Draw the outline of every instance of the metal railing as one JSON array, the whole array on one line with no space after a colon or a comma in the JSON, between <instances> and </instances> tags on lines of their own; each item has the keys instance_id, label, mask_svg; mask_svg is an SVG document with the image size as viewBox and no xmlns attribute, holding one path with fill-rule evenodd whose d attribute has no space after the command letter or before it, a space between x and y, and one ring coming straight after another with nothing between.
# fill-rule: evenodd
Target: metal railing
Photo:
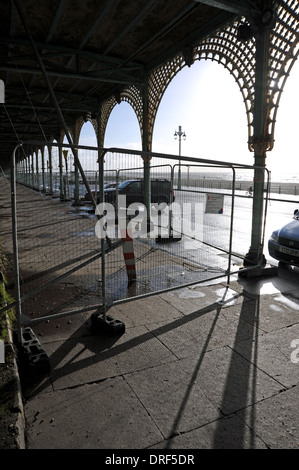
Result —
<instances>
[{"instance_id":1,"label":"metal railing","mask_svg":"<svg viewBox=\"0 0 299 470\"><path fill-rule=\"evenodd\" d=\"M16 148L13 157L12 197L13 243L11 250L14 257L16 302L20 337L22 327L45 321L100 309L106 319L106 313L111 306L225 277L229 284L231 275L247 269L241 264L250 245L252 201L241 187L253 181L254 166L185 157L141 152L122 149L102 149L77 145L84 178L76 174L76 168L67 176L60 171L56 191L47 191L46 183L50 173L42 174L30 164L30 146L33 142ZM171 198L165 203L156 200L149 205L137 199L130 211L114 205L108 215L96 205L105 202L104 182L116 183L135 178L145 180L165 180L170 182ZM52 144L52 160L59 161L62 145ZM266 218L269 176L265 171L265 191L264 222ZM96 161L90 169L91 155L102 155L96 169ZM65 190L64 176L68 177L68 194ZM181 189L178 189L178 172L181 178ZM133 282L128 282L129 277L134 270ZM84 195L93 193L93 201ZM54 171L50 186L54 188ZM59 192L60 200L54 198Z\"/></svg>"}]
</instances>

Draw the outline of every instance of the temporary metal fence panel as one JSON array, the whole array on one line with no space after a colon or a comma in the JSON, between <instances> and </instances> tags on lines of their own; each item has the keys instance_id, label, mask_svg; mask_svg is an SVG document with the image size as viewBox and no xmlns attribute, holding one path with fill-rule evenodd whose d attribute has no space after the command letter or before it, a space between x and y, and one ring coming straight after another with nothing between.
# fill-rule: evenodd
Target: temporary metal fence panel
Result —
<instances>
[{"instance_id":1,"label":"temporary metal fence panel","mask_svg":"<svg viewBox=\"0 0 299 470\"><path fill-rule=\"evenodd\" d=\"M15 246L11 246L11 253L17 249L17 264L19 268L19 296L21 304L22 325L30 325L44 318L52 318L73 312L89 310L91 304L101 304L101 263L102 249L101 244L95 233L95 226L97 218L91 205L86 202L84 194L86 190L80 182L80 205L74 200L71 183L67 192L65 184L67 174L59 174L59 197L53 192L43 191L42 186L30 185L30 181L36 182L37 178L27 178L21 170L23 166L24 155L30 155L30 147L23 146L19 148L15 157L17 163L16 184L12 191L15 203L14 213L15 223ZM59 147L52 146L52 153L53 159L59 160ZM82 160L89 157L90 153L95 151L90 149L82 149ZM89 177L91 184L93 176L90 172Z\"/></svg>"},{"instance_id":2,"label":"temporary metal fence panel","mask_svg":"<svg viewBox=\"0 0 299 470\"><path fill-rule=\"evenodd\" d=\"M203 205L201 217L202 227L195 235L195 239L200 242L209 254L209 267L218 266L229 271L232 267L231 264L242 265L250 245L253 192L248 190L253 187L254 174L252 168L230 168L218 166L198 165L194 164L190 165L185 163L174 167L176 185L179 185L179 175L181 180L180 190L176 189L176 193L181 200L182 205L201 200ZM230 259L231 263L226 266L226 261Z\"/></svg>"},{"instance_id":3,"label":"temporary metal fence panel","mask_svg":"<svg viewBox=\"0 0 299 470\"><path fill-rule=\"evenodd\" d=\"M17 301L21 307L20 325L33 325L37 322L101 308L105 311L109 306L182 287L229 276L239 269L250 245L251 227L252 197L247 191L253 184L253 167L214 162L190 158L117 149L108 150L78 146L78 152L83 174L79 174L78 169L62 160L62 146L53 144L51 148L51 164L43 164L43 171L33 165L30 147L22 146L15 153L16 181L12 180L14 235L14 244L11 248L17 266L16 283L19 293ZM169 182L168 200L158 199L148 205L145 200L134 200L126 211L126 201L107 206L109 190L121 197L121 192L117 185L127 180ZM106 206L100 206L94 211L90 198L91 192L95 203L106 202ZM103 190L102 183L112 185L112 189ZM55 179L59 181L58 190L53 191ZM54 168L53 162L59 162L59 168Z\"/></svg>"},{"instance_id":4,"label":"temporary metal fence panel","mask_svg":"<svg viewBox=\"0 0 299 470\"><path fill-rule=\"evenodd\" d=\"M131 216L126 223L130 228L134 242L134 263L136 271L136 281L133 287L127 288L127 274L124 266L119 263L120 257L118 252L111 252L106 258L106 294L113 301L178 287L210 280L216 277L226 276L242 267L243 261L250 246L251 231L252 195L247 191L253 184L253 167L232 167L229 163L227 166L215 163L197 164L198 160L185 158L184 162L179 162L178 157L161 155L157 156L151 155L150 180L170 180L174 195L174 199L170 205L151 203L151 233L146 232L146 208L143 200L131 209ZM105 153L105 173L116 167L120 168L116 182L139 178L143 178L144 164L141 153L138 167L135 152L128 153L112 151ZM115 233L120 236L116 222L120 217L111 209L111 216L107 219L110 237Z\"/></svg>"}]
</instances>

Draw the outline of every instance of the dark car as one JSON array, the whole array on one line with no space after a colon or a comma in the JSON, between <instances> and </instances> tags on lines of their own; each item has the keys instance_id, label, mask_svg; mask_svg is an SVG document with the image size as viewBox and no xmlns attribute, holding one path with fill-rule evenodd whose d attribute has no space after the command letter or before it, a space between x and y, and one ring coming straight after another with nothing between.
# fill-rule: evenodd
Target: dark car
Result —
<instances>
[{"instance_id":1,"label":"dark car","mask_svg":"<svg viewBox=\"0 0 299 470\"><path fill-rule=\"evenodd\" d=\"M111 203L115 205L117 196L126 196L126 207L133 203L138 203L145 204L145 196L144 179L135 179L133 180L127 180L120 183L118 187L118 191L116 191L116 188L109 188L105 193L105 201ZM174 195L170 181L166 179L152 179L151 182L151 203L160 203L164 202L168 204L174 201Z\"/></svg>"},{"instance_id":2,"label":"dark car","mask_svg":"<svg viewBox=\"0 0 299 470\"><path fill-rule=\"evenodd\" d=\"M297 209L294 213L293 220L278 230L274 230L268 242L268 248L270 256L275 259L285 264L293 265L299 267L299 213Z\"/></svg>"},{"instance_id":3,"label":"dark car","mask_svg":"<svg viewBox=\"0 0 299 470\"><path fill-rule=\"evenodd\" d=\"M107 189L111 188L115 188L116 187L116 183L106 183L104 186L104 192ZM97 194L95 190L92 190L91 192L94 198L97 197L97 201L98 200L100 192L98 189ZM88 192L86 192L84 198L85 200L89 201L90 199Z\"/></svg>"}]
</instances>

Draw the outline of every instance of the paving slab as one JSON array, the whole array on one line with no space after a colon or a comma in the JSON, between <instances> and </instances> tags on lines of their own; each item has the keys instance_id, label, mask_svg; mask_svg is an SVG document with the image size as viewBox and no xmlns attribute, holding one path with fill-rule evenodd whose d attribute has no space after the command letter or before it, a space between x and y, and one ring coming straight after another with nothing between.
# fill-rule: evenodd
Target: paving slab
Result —
<instances>
[{"instance_id":1,"label":"paving slab","mask_svg":"<svg viewBox=\"0 0 299 470\"><path fill-rule=\"evenodd\" d=\"M82 335L85 336L91 333L86 329L86 323L90 317L90 313L81 313L50 320L45 320L32 326L34 332L42 344L45 345L50 342L51 343L55 341L64 341L71 338L80 338Z\"/></svg>"},{"instance_id":2,"label":"paving slab","mask_svg":"<svg viewBox=\"0 0 299 470\"><path fill-rule=\"evenodd\" d=\"M52 369L51 376L51 380L55 390L63 389L102 380L145 368L152 367L165 362L169 362L174 361L175 357L170 350L163 345L157 338L144 327L137 327L135 328L128 328L124 334L118 337L111 338L99 335L89 336L83 336L65 341L57 341L45 344L45 350L49 358Z\"/></svg>"},{"instance_id":3,"label":"paving slab","mask_svg":"<svg viewBox=\"0 0 299 470\"><path fill-rule=\"evenodd\" d=\"M246 423L237 415L231 415L227 417L219 419L213 422L190 431L171 438L161 443L155 445L150 448L166 450L174 450L181 449L185 450L204 449L227 449L231 450L236 449L268 449L267 444L263 442L261 438L254 433Z\"/></svg>"},{"instance_id":4,"label":"paving slab","mask_svg":"<svg viewBox=\"0 0 299 470\"><path fill-rule=\"evenodd\" d=\"M276 294L257 297L243 296L234 289L227 289L228 297L221 295L224 285L202 287L194 289L174 291L174 296L162 295L113 306L113 316L125 321L130 325L122 336L115 338L91 335L85 324L73 329L73 334L60 337L52 328L44 343L52 364L51 381L37 386L25 405L30 448L166 449L236 449L295 448L299 436L296 421L291 419L296 410L296 395L299 365L290 363L290 342L299 335L298 324L282 327L285 322L277 318L273 331L269 332L261 328L260 320L268 304L277 303ZM277 412L286 406L287 427ZM207 297L200 309L192 302ZM63 409L64 403L69 403L74 413ZM81 422L75 423L74 414L78 410ZM100 396L105 402L104 409L96 399ZM182 312L180 301L185 303L186 311ZM288 402L279 408L283 396ZM271 425L277 435L270 436ZM100 391L91 396L87 390ZM290 306L287 315L295 312ZM284 394L294 389L292 396ZM118 410L114 409L115 402L120 406ZM91 401L91 406L81 406ZM284 439L277 441L284 432Z\"/></svg>"},{"instance_id":5,"label":"paving slab","mask_svg":"<svg viewBox=\"0 0 299 470\"><path fill-rule=\"evenodd\" d=\"M151 324L147 326L159 339L164 344L180 359L187 357L200 352L205 352L212 349L230 344L247 339L251 342L256 333L256 328L251 324L239 317L240 307L230 307L224 308L218 303L214 303L200 310L198 310L170 323ZM250 305L246 301L246 306Z\"/></svg>"},{"instance_id":6,"label":"paving slab","mask_svg":"<svg viewBox=\"0 0 299 470\"><path fill-rule=\"evenodd\" d=\"M176 291L165 293L160 295L166 302L173 306L184 314L192 313L196 309L200 310L205 307L216 303L223 306L229 306L242 303L244 300L244 296L229 287L220 284L207 286L199 284L196 285L180 289Z\"/></svg>"},{"instance_id":7,"label":"paving slab","mask_svg":"<svg viewBox=\"0 0 299 470\"><path fill-rule=\"evenodd\" d=\"M224 415L229 415L245 408L255 403L280 392L285 388L278 382L267 374L259 369L230 348L229 345L221 348L217 348L200 355L192 357L182 360L182 364L201 388L212 403L219 408Z\"/></svg>"},{"instance_id":8,"label":"paving slab","mask_svg":"<svg viewBox=\"0 0 299 470\"><path fill-rule=\"evenodd\" d=\"M228 318L238 318L249 323L259 330L262 333L273 332L282 328L291 326L299 322L299 313L297 309L297 304L293 305L287 294L273 295L265 295L255 299L247 299L244 296L241 308L237 305L226 309L222 309L222 315Z\"/></svg>"},{"instance_id":9,"label":"paving slab","mask_svg":"<svg viewBox=\"0 0 299 470\"><path fill-rule=\"evenodd\" d=\"M171 322L179 318L183 317L183 315L179 310L169 303L161 296L155 296L146 298L135 301L129 306L125 304L121 304L113 307L109 310L109 315L125 323L126 327L130 328L131 327L145 325L164 321Z\"/></svg>"},{"instance_id":10,"label":"paving slab","mask_svg":"<svg viewBox=\"0 0 299 470\"><path fill-rule=\"evenodd\" d=\"M279 382L285 387L291 387L299 384L299 370L298 363L292 362L291 354L296 350L292 346L293 341L298 340L297 349L299 344L299 323L289 327L280 329L272 333L260 336L252 342L250 341L244 341L234 345L234 350L257 366L261 370Z\"/></svg>"},{"instance_id":11,"label":"paving slab","mask_svg":"<svg viewBox=\"0 0 299 470\"><path fill-rule=\"evenodd\" d=\"M265 442L270 449L299 449L299 416L297 411L298 407L298 386L284 391L254 405L255 407L246 409L238 413L239 417L246 422L249 427Z\"/></svg>"},{"instance_id":12,"label":"paving slab","mask_svg":"<svg viewBox=\"0 0 299 470\"><path fill-rule=\"evenodd\" d=\"M151 417L144 408L130 387L122 377L116 377L97 384L86 384L81 387L65 390L61 390L36 396L26 403L26 413L28 436L27 448L32 449L135 449L146 448L163 439L162 435Z\"/></svg>"},{"instance_id":13,"label":"paving slab","mask_svg":"<svg viewBox=\"0 0 299 470\"><path fill-rule=\"evenodd\" d=\"M219 417L219 409L211 402L198 383L194 382L192 378L184 366L178 361L146 369L142 371L126 375L126 379L139 399L166 439L171 436L180 433L188 431L213 421Z\"/></svg>"},{"instance_id":14,"label":"paving slab","mask_svg":"<svg viewBox=\"0 0 299 470\"><path fill-rule=\"evenodd\" d=\"M287 293L293 291L298 292L298 278L299 272L296 270L279 268L277 276L270 276L251 278L247 279L239 278L238 282L243 288L244 293L253 295L257 296L272 295L282 293Z\"/></svg>"},{"instance_id":15,"label":"paving slab","mask_svg":"<svg viewBox=\"0 0 299 470\"><path fill-rule=\"evenodd\" d=\"M299 356L292 344L299 340L299 271L294 269L278 269L278 275L248 279L232 275L230 285L226 285L227 277L205 280L207 266L201 272L196 262L196 249L191 254L195 256L187 264L179 249L135 242L139 276L136 284L128 288L121 247L107 256L107 287L114 299L131 297L130 301L114 305L108 313L126 324L125 333L112 337L92 333L86 323L92 311L38 323L33 328L47 353L52 367L49 374L22 381L28 448L75 449L221 449L299 448L298 403ZM93 232L95 222L85 211L19 187L19 220L23 227L19 227L22 268L22 282L35 275L38 284L40 274L50 269L49 279L63 272L61 264L72 262L79 253L83 255L100 246ZM87 266L51 288L33 296L26 304L24 311L31 319L44 314L101 304L101 271L98 262ZM2 241L8 254L12 252L10 209L10 190L1 192ZM197 279L203 282L138 300L133 298L160 286L170 287ZM216 267L207 275L217 275L220 267L227 264L225 258L214 254L207 262Z\"/></svg>"}]
</instances>

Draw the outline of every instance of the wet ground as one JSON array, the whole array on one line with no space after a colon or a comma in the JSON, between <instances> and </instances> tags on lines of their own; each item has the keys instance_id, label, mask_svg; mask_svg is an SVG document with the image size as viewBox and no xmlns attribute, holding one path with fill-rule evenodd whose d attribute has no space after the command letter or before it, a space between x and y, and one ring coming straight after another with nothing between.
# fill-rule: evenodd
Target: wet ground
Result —
<instances>
[{"instance_id":1,"label":"wet ground","mask_svg":"<svg viewBox=\"0 0 299 470\"><path fill-rule=\"evenodd\" d=\"M22 378L27 444L28 449L91 448L108 450L125 449L145 449L149 452L171 449L266 448L298 448L299 430L297 403L299 376L298 360L299 316L298 269L283 269L255 278L243 278L233 275L228 286L221 263L226 263L226 257L202 252L201 269L198 262L189 263L160 246L156 248L146 243L137 243L136 255L140 260L138 282L128 289L121 246L107 256L107 273L108 287L117 298L143 293L148 279L150 285L176 287L176 282L195 280L194 285L116 304L107 312L125 325L124 331L111 337L104 331L93 332L90 328L90 317L99 304L101 292L101 264L96 260L64 277L66 271L98 255L98 241L87 235L95 221L57 200L45 199L23 187L19 230L22 295L30 294L23 305L27 318L40 320L32 328L49 358L51 370L38 376ZM0 209L3 216L2 243L8 253L12 252L11 227L8 215L10 195L5 186L1 190ZM198 284L196 276L207 272L206 258L221 264L208 264L212 272L206 281ZM73 309L81 311L61 318L56 313ZM34 214L26 198L31 201L37 199ZM37 291L46 279L49 284L47 288ZM53 277L64 276L53 284ZM51 319L41 320L46 313ZM115 277L117 284L109 283ZM32 286L37 290L32 296ZM162 271L157 270L164 263Z\"/></svg>"}]
</instances>

